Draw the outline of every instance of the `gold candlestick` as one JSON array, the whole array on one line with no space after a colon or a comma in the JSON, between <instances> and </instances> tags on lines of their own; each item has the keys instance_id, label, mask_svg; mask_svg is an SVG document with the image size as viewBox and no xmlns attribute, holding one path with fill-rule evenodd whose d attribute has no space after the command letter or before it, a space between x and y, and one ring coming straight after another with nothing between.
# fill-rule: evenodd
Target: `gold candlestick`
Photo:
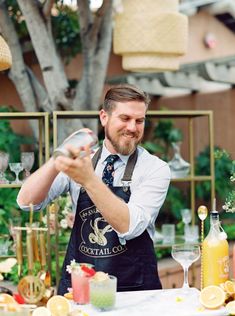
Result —
<instances>
[{"instance_id":1,"label":"gold candlestick","mask_svg":"<svg viewBox=\"0 0 235 316\"><path fill-rule=\"evenodd\" d=\"M201 289L203 289L203 250L204 232L204 222L208 214L208 210L206 206L202 205L200 206L199 206L197 211L199 219L201 220Z\"/></svg>"}]
</instances>

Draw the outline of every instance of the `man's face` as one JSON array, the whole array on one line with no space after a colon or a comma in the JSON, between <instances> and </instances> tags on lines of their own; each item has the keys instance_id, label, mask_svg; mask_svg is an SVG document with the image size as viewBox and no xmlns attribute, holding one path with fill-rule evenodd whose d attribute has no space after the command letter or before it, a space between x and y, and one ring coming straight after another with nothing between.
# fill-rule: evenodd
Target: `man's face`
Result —
<instances>
[{"instance_id":1,"label":"man's face","mask_svg":"<svg viewBox=\"0 0 235 316\"><path fill-rule=\"evenodd\" d=\"M106 146L111 153L119 153L124 155L128 155L132 153L135 149L142 139L144 131L144 124L145 120L146 106L144 102L134 101L130 101L125 103L117 102L114 110L109 114L103 110L100 111L100 117L101 123L104 128L105 132L105 142Z\"/></svg>"}]
</instances>

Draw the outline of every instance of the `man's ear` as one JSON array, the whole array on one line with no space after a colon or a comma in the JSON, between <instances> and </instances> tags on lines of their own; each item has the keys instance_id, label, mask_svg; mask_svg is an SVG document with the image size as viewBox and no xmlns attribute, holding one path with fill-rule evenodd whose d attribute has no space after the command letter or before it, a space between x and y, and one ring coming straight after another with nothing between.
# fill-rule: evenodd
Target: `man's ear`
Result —
<instances>
[{"instance_id":1,"label":"man's ear","mask_svg":"<svg viewBox=\"0 0 235 316\"><path fill-rule=\"evenodd\" d=\"M104 127L107 123L108 119L108 113L103 109L101 109L99 113L101 125Z\"/></svg>"}]
</instances>

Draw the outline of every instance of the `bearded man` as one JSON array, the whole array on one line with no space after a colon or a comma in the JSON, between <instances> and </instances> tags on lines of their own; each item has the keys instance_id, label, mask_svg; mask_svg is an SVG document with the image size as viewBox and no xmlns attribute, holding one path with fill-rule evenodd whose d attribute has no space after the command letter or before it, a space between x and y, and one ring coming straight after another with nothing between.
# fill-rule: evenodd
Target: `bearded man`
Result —
<instances>
[{"instance_id":1,"label":"bearded man","mask_svg":"<svg viewBox=\"0 0 235 316\"><path fill-rule=\"evenodd\" d=\"M148 95L137 87L130 85L117 85L107 91L100 114L100 120L105 132L105 138L102 145L95 153L91 153L90 147L78 148L67 146L72 158L64 156L53 157L28 178L22 186L17 199L19 206L26 210L29 204L33 202L35 210L41 209L61 194L67 192L71 194L75 216L75 220L65 258L58 293L62 295L71 287L71 276L66 271L66 267L73 259L79 263L89 263L93 265L96 271L101 271L116 276L118 281L118 291L161 289L161 283L158 276L157 263L153 243L156 219L166 196L170 180L170 172L168 164L138 145L143 138L146 113L150 100ZM86 152L80 156L81 150Z\"/></svg>"}]
</instances>

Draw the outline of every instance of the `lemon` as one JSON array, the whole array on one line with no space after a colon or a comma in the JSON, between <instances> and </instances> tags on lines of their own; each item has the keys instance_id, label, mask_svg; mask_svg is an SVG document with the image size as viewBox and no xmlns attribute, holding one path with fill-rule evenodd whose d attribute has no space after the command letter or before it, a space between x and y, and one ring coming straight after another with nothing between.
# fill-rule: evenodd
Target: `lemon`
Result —
<instances>
[{"instance_id":1,"label":"lemon","mask_svg":"<svg viewBox=\"0 0 235 316\"><path fill-rule=\"evenodd\" d=\"M93 277L93 281L94 280L98 282L101 282L109 279L109 278L108 274L101 271L97 271Z\"/></svg>"},{"instance_id":2,"label":"lemon","mask_svg":"<svg viewBox=\"0 0 235 316\"><path fill-rule=\"evenodd\" d=\"M233 301L229 302L226 306L226 309L229 314L231 315L235 315L235 301Z\"/></svg>"},{"instance_id":3,"label":"lemon","mask_svg":"<svg viewBox=\"0 0 235 316\"><path fill-rule=\"evenodd\" d=\"M68 292L64 294L64 296L66 299L73 300L73 293L72 292Z\"/></svg>"},{"instance_id":4,"label":"lemon","mask_svg":"<svg viewBox=\"0 0 235 316\"><path fill-rule=\"evenodd\" d=\"M70 312L71 308L69 301L64 297L59 295L55 295L48 300L47 305L48 310L51 312L52 316L62 316L66 315Z\"/></svg>"},{"instance_id":5,"label":"lemon","mask_svg":"<svg viewBox=\"0 0 235 316\"><path fill-rule=\"evenodd\" d=\"M218 308L224 304L226 297L226 295L222 288L218 286L212 285L205 287L201 292L199 298L201 304L205 307L209 309L214 309Z\"/></svg>"},{"instance_id":6,"label":"lemon","mask_svg":"<svg viewBox=\"0 0 235 316\"><path fill-rule=\"evenodd\" d=\"M33 311L32 316L51 316L51 312L46 307L42 306L40 307L38 307Z\"/></svg>"},{"instance_id":7,"label":"lemon","mask_svg":"<svg viewBox=\"0 0 235 316\"><path fill-rule=\"evenodd\" d=\"M225 282L224 285L224 290L229 294L234 294L235 292L235 283L229 280Z\"/></svg>"},{"instance_id":8,"label":"lemon","mask_svg":"<svg viewBox=\"0 0 235 316\"><path fill-rule=\"evenodd\" d=\"M3 304L17 304L17 303L13 297L13 296L10 295L5 293L1 293L0 296L0 305Z\"/></svg>"}]
</instances>

